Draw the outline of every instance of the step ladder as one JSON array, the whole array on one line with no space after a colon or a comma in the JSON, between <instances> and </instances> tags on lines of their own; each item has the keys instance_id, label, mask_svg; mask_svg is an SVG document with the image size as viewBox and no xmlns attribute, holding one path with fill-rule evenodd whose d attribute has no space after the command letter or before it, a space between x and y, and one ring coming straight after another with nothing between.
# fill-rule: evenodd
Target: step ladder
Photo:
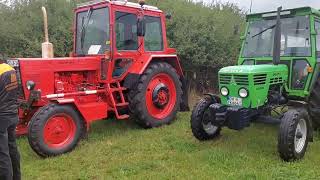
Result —
<instances>
[{"instance_id":1,"label":"step ladder","mask_svg":"<svg viewBox=\"0 0 320 180\"><path fill-rule=\"evenodd\" d=\"M127 88L121 87L120 83L119 82L115 82L115 83L108 84L108 87L111 100L112 105L114 109L115 114L117 119L123 120L124 119L128 119L129 117L129 115L127 114L123 114L119 113L118 109L122 107L125 107L129 105L128 101L127 103L124 96L123 91L127 90ZM114 93L117 93L118 91L118 95L120 95L120 102L118 102L119 100L117 100L117 95Z\"/></svg>"}]
</instances>

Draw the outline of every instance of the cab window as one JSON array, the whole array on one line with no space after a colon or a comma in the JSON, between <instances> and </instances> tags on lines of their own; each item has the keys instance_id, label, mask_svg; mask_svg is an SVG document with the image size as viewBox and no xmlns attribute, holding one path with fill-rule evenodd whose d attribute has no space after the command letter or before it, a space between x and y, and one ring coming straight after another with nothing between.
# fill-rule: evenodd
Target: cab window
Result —
<instances>
[{"instance_id":1,"label":"cab window","mask_svg":"<svg viewBox=\"0 0 320 180\"><path fill-rule=\"evenodd\" d=\"M316 39L316 43L317 49L316 47L317 54L317 58L319 63L320 61L320 22L318 21L316 21L315 24L315 29L317 34Z\"/></svg>"},{"instance_id":2,"label":"cab window","mask_svg":"<svg viewBox=\"0 0 320 180\"><path fill-rule=\"evenodd\" d=\"M148 51L162 51L163 49L163 43L162 30L161 21L160 17L145 16L146 26L146 31L144 39L145 41L145 50Z\"/></svg>"},{"instance_id":3,"label":"cab window","mask_svg":"<svg viewBox=\"0 0 320 180\"><path fill-rule=\"evenodd\" d=\"M85 55L102 54L110 48L109 22L109 8L102 8L100 9L95 9L87 11L80 12L77 14L76 37L76 53Z\"/></svg>"},{"instance_id":4,"label":"cab window","mask_svg":"<svg viewBox=\"0 0 320 180\"><path fill-rule=\"evenodd\" d=\"M307 61L305 60L296 60L293 62L292 87L294 89L301 90L305 88L305 85L307 81L308 75L308 68L310 67Z\"/></svg>"},{"instance_id":5,"label":"cab window","mask_svg":"<svg viewBox=\"0 0 320 180\"><path fill-rule=\"evenodd\" d=\"M137 26L137 17L135 14L124 12L116 12L116 18L115 23L116 21L116 28L115 26L116 32L116 46L117 50L121 51L122 50L137 50L138 48Z\"/></svg>"}]
</instances>

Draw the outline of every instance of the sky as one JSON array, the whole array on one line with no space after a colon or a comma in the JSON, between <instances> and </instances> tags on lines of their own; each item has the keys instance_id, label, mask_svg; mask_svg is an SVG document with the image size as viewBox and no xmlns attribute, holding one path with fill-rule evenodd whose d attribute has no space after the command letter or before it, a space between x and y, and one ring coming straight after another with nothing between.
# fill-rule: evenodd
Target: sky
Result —
<instances>
[{"instance_id":1,"label":"sky","mask_svg":"<svg viewBox=\"0 0 320 180\"><path fill-rule=\"evenodd\" d=\"M283 8L284 9L291 8L308 6L312 7L316 9L320 9L320 0L252 0L252 12L263 12L267 11L276 10L278 6L282 6ZM245 10L249 10L250 8L250 4L251 0L202 0L205 2L219 1L224 2L222 3L228 2L236 4L241 8Z\"/></svg>"}]
</instances>

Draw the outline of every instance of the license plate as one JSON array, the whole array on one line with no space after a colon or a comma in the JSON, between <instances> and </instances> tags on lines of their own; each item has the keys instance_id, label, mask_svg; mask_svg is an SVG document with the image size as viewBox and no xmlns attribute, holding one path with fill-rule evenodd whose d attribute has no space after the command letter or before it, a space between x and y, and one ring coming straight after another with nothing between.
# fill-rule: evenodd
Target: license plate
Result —
<instances>
[{"instance_id":1,"label":"license plate","mask_svg":"<svg viewBox=\"0 0 320 180\"><path fill-rule=\"evenodd\" d=\"M242 98L234 97L228 97L228 102L227 100L228 105L235 106L242 106Z\"/></svg>"}]
</instances>

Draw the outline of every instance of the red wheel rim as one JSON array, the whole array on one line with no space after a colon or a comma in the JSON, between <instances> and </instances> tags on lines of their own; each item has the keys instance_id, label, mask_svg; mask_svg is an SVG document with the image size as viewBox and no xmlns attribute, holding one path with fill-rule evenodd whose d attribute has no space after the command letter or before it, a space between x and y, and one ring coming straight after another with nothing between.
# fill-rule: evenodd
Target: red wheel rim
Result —
<instances>
[{"instance_id":1,"label":"red wheel rim","mask_svg":"<svg viewBox=\"0 0 320 180\"><path fill-rule=\"evenodd\" d=\"M76 132L76 125L73 120L70 116L64 113L59 114L55 115L48 120L45 125L44 128L43 135L44 133L44 141L50 148L54 148L57 149L65 147L65 146L70 144L74 139Z\"/></svg>"},{"instance_id":2,"label":"red wheel rim","mask_svg":"<svg viewBox=\"0 0 320 180\"><path fill-rule=\"evenodd\" d=\"M147 87L146 96L146 106L148 111L151 116L159 120L162 120L172 113L176 103L176 87L174 81L169 74L161 73L153 77L150 81ZM153 98L153 94L158 85L161 84L166 85L167 91L159 90L157 94L158 94L157 101L161 104L165 104L164 107L160 108L155 105L154 102Z\"/></svg>"}]
</instances>

